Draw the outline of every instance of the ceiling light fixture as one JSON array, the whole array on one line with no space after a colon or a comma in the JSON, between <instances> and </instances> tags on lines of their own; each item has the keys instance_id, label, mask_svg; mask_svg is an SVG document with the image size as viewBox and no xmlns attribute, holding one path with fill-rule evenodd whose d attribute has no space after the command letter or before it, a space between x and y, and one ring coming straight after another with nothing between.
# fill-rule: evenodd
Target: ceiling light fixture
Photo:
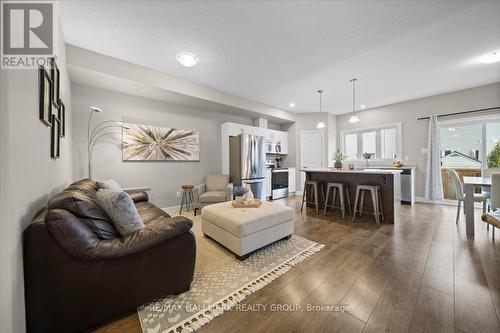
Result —
<instances>
[{"instance_id":1,"label":"ceiling light fixture","mask_svg":"<svg viewBox=\"0 0 500 333\"><path fill-rule=\"evenodd\" d=\"M196 55L189 52L182 51L177 53L176 58L182 65L186 67L190 67L194 66L199 62L199 58Z\"/></svg>"},{"instance_id":2,"label":"ceiling light fixture","mask_svg":"<svg viewBox=\"0 0 500 333\"><path fill-rule=\"evenodd\" d=\"M322 97L323 89L322 91L321 89L317 91L319 95L319 115L320 121L317 123L316 128L321 129L325 127L326 126L324 122L322 120Z\"/></svg>"},{"instance_id":3,"label":"ceiling light fixture","mask_svg":"<svg viewBox=\"0 0 500 333\"><path fill-rule=\"evenodd\" d=\"M351 79L350 82L352 82L353 94L353 102L352 115L349 120L349 123L356 123L360 121L359 117L355 114L355 104L356 106L355 99L355 82L358 80L355 78Z\"/></svg>"},{"instance_id":4,"label":"ceiling light fixture","mask_svg":"<svg viewBox=\"0 0 500 333\"><path fill-rule=\"evenodd\" d=\"M479 60L481 62L487 64L495 63L500 61L500 50L492 52L491 52L487 54L480 57Z\"/></svg>"},{"instance_id":5,"label":"ceiling light fixture","mask_svg":"<svg viewBox=\"0 0 500 333\"><path fill-rule=\"evenodd\" d=\"M295 108L295 103L291 102L290 104L289 102L289 107L293 108L294 106Z\"/></svg>"}]
</instances>

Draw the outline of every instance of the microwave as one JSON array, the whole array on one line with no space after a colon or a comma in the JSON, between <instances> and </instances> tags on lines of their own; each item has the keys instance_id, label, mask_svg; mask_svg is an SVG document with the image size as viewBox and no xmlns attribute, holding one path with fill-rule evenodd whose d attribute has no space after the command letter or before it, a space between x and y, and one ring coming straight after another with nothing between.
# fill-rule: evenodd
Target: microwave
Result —
<instances>
[{"instance_id":1,"label":"microwave","mask_svg":"<svg viewBox=\"0 0 500 333\"><path fill-rule=\"evenodd\" d=\"M266 141L265 143L265 147L266 153L273 154L281 154L281 142L279 141Z\"/></svg>"}]
</instances>

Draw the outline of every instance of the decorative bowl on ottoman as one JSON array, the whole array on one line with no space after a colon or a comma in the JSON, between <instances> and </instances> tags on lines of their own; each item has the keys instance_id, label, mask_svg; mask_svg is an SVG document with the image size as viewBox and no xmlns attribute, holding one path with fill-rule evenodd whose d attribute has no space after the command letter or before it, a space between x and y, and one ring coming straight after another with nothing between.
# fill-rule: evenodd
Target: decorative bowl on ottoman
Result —
<instances>
[{"instance_id":1,"label":"decorative bowl on ottoman","mask_svg":"<svg viewBox=\"0 0 500 333\"><path fill-rule=\"evenodd\" d=\"M244 260L254 251L283 238L291 236L294 231L294 213L292 208L279 204L267 201L257 208L234 208L231 201L207 206L202 211L202 231L204 235L216 241L234 253L239 260Z\"/></svg>"}]
</instances>

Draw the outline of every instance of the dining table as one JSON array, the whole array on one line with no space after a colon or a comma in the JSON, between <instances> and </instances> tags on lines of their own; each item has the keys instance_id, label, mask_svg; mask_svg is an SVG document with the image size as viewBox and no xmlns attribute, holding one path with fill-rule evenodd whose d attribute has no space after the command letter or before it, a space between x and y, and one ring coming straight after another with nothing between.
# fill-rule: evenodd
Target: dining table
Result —
<instances>
[{"instance_id":1,"label":"dining table","mask_svg":"<svg viewBox=\"0 0 500 333\"><path fill-rule=\"evenodd\" d=\"M491 187L492 182L490 177L463 177L464 191L465 195L464 204L466 223L466 234L468 238L474 238L475 231L474 216L474 189L477 187Z\"/></svg>"}]
</instances>

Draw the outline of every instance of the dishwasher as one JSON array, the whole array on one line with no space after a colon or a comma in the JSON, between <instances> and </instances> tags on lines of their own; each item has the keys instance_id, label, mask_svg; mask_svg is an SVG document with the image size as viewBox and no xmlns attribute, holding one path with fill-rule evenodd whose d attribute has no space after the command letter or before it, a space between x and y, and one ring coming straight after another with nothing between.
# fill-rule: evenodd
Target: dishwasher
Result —
<instances>
[{"instance_id":1,"label":"dishwasher","mask_svg":"<svg viewBox=\"0 0 500 333\"><path fill-rule=\"evenodd\" d=\"M404 204L410 205L414 204L414 183L413 185L414 180L413 176L412 169L403 169L401 175L401 203Z\"/></svg>"}]
</instances>

